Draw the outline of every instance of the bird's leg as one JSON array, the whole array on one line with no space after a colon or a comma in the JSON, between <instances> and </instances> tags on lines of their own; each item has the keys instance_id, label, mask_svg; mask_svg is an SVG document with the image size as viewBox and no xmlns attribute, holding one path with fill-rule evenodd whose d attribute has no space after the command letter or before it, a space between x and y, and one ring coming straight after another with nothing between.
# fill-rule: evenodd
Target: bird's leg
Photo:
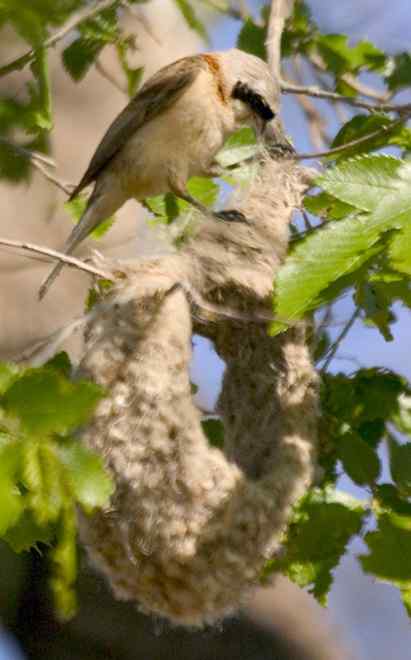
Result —
<instances>
[{"instance_id":1,"label":"bird's leg","mask_svg":"<svg viewBox=\"0 0 411 660\"><path fill-rule=\"evenodd\" d=\"M214 219L232 222L238 222L247 223L247 218L240 211L234 210L229 210L217 212L210 209L188 193L185 187L170 183L170 188L175 195L187 202L195 208L201 213L207 217Z\"/></svg>"}]
</instances>

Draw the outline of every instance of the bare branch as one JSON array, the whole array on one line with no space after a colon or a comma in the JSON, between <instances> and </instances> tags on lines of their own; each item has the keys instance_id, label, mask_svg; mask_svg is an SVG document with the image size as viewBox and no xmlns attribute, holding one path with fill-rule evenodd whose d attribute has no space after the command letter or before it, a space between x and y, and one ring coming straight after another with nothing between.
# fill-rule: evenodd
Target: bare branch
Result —
<instances>
[{"instance_id":1,"label":"bare branch","mask_svg":"<svg viewBox=\"0 0 411 660\"><path fill-rule=\"evenodd\" d=\"M360 315L361 311L357 306L353 313L332 345L329 351L326 359L321 369L322 374L326 372L330 364L334 358L342 342L345 338Z\"/></svg>"},{"instance_id":2,"label":"bare branch","mask_svg":"<svg viewBox=\"0 0 411 660\"><path fill-rule=\"evenodd\" d=\"M70 195L75 186L72 184L64 182L55 176L49 171L48 167L56 167L55 161L37 152L28 149L11 141L4 137L0 137L0 142L8 146L27 159L31 162L32 166L40 172L44 178L53 183L57 187L68 195Z\"/></svg>"},{"instance_id":3,"label":"bare branch","mask_svg":"<svg viewBox=\"0 0 411 660\"><path fill-rule=\"evenodd\" d=\"M407 120L411 114L411 109L409 114L398 119L389 125L380 127L380 128L361 137L347 142L342 145L322 152L304 153L296 154L295 156L296 160L313 159L331 156L345 151L351 148L355 147L388 133L392 131Z\"/></svg>"},{"instance_id":4,"label":"bare branch","mask_svg":"<svg viewBox=\"0 0 411 660\"><path fill-rule=\"evenodd\" d=\"M300 95L306 95L331 101L338 102L343 102L354 107L359 107L374 112L390 112L405 113L411 110L411 103L403 104L377 103L373 104L334 92L325 90L315 86L306 86L296 85L288 81L280 80L281 90L285 93Z\"/></svg>"},{"instance_id":5,"label":"bare branch","mask_svg":"<svg viewBox=\"0 0 411 660\"><path fill-rule=\"evenodd\" d=\"M0 246L10 247L50 257L52 259L62 262L70 267L72 267L104 279L113 280L113 274L109 272L99 269L79 259L48 248L23 241L18 241L4 238L0 238Z\"/></svg>"},{"instance_id":6,"label":"bare branch","mask_svg":"<svg viewBox=\"0 0 411 660\"><path fill-rule=\"evenodd\" d=\"M58 31L51 36L42 44L42 48L50 48L54 46L66 36L71 31L77 28L79 24L88 19L92 18L102 11L113 5L114 0L97 0L92 5L84 8L77 13ZM22 69L34 59L36 54L36 49L30 49L26 53L10 62L0 67L0 77L4 76L16 70Z\"/></svg>"},{"instance_id":7,"label":"bare branch","mask_svg":"<svg viewBox=\"0 0 411 660\"><path fill-rule=\"evenodd\" d=\"M294 5L294 0L271 0L271 5L268 26L268 32L266 44L268 64L275 79L280 81L281 75L281 38L285 22L291 13Z\"/></svg>"}]
</instances>

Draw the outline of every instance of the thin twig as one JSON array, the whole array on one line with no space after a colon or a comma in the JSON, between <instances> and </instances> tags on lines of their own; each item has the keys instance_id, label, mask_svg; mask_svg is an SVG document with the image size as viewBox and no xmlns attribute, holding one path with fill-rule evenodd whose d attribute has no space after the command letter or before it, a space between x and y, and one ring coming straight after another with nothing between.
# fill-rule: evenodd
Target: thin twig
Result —
<instances>
[{"instance_id":1,"label":"thin twig","mask_svg":"<svg viewBox=\"0 0 411 660\"><path fill-rule=\"evenodd\" d=\"M285 93L301 95L305 95L337 102L343 102L352 106L362 108L370 111L406 113L411 110L411 103L403 104L377 103L373 104L334 92L325 90L315 86L308 86L296 85L288 81L280 80L281 90Z\"/></svg>"},{"instance_id":2,"label":"thin twig","mask_svg":"<svg viewBox=\"0 0 411 660\"><path fill-rule=\"evenodd\" d=\"M0 142L6 145L14 150L22 156L26 158L31 162L32 166L40 172L42 176L52 183L68 195L70 195L75 186L74 184L66 183L55 176L49 171L48 167L56 167L55 162L51 159L36 152L28 149L11 141L4 137L0 137Z\"/></svg>"},{"instance_id":3,"label":"thin twig","mask_svg":"<svg viewBox=\"0 0 411 660\"><path fill-rule=\"evenodd\" d=\"M23 241L18 241L4 238L0 238L0 246L3 246L15 248L47 256L53 259L61 262L69 266L97 276L104 279L113 280L113 274L86 263L79 259L48 248Z\"/></svg>"},{"instance_id":4,"label":"thin twig","mask_svg":"<svg viewBox=\"0 0 411 660\"><path fill-rule=\"evenodd\" d=\"M390 125L382 127L359 138L352 140L341 145L322 152L302 153L297 154L293 157L298 160L321 158L334 155L346 151L346 150L360 145L390 132L406 121L411 114L411 113L407 116L403 116L390 124Z\"/></svg>"},{"instance_id":5,"label":"thin twig","mask_svg":"<svg viewBox=\"0 0 411 660\"><path fill-rule=\"evenodd\" d=\"M321 369L321 373L325 373L336 354L342 342L345 338L351 329L357 319L360 315L361 311L357 306L353 313L338 336L335 341L332 345L329 350L328 355Z\"/></svg>"},{"instance_id":6,"label":"thin twig","mask_svg":"<svg viewBox=\"0 0 411 660\"><path fill-rule=\"evenodd\" d=\"M50 48L54 46L66 36L70 32L78 27L82 22L95 16L104 10L115 4L115 0L97 0L97 1L81 10L77 13L58 31L53 34L42 44L42 48ZM29 51L0 68L0 77L19 69L22 69L34 59L36 55L36 49L30 49Z\"/></svg>"},{"instance_id":7,"label":"thin twig","mask_svg":"<svg viewBox=\"0 0 411 660\"><path fill-rule=\"evenodd\" d=\"M280 81L281 75L281 38L285 22L291 13L294 5L294 0L271 0L271 4L269 16L268 25L266 45L268 65L275 79Z\"/></svg>"}]
</instances>

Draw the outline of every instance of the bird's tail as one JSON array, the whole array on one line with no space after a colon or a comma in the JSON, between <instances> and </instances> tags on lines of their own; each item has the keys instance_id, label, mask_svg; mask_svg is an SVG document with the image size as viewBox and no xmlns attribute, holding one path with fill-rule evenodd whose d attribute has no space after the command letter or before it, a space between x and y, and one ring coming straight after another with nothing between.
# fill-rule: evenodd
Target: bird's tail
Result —
<instances>
[{"instance_id":1,"label":"bird's tail","mask_svg":"<svg viewBox=\"0 0 411 660\"><path fill-rule=\"evenodd\" d=\"M62 252L67 255L71 254L74 250L90 233L101 221L101 217L96 211L98 210L92 202L86 209L77 225L73 229L64 246ZM60 261L55 266L40 286L38 295L40 300L45 296L52 284L58 276L64 266L64 263Z\"/></svg>"}]
</instances>

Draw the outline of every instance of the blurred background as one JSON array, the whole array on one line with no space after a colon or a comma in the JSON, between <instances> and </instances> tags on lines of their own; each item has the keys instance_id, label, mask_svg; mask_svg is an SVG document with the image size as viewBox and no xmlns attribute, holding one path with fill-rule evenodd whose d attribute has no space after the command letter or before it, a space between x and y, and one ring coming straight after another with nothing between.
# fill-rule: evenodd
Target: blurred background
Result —
<instances>
[{"instance_id":1,"label":"blurred background","mask_svg":"<svg viewBox=\"0 0 411 660\"><path fill-rule=\"evenodd\" d=\"M26 658L161 658L198 659L219 658L336 660L346 658L365 660L408 659L411 652L411 626L397 592L390 586L375 582L361 572L353 555L363 548L359 540L337 570L327 610L320 609L310 597L283 579L257 594L244 615L213 630L199 633L183 632L139 615L131 605L117 604L83 558L79 590L80 612L73 622L61 627L54 619L47 597L45 563L38 554L16 558L4 545L0 546L0 616L8 633L1 636L0 660ZM53 56L52 78L54 102L53 156L58 164L58 175L65 181L76 182L82 174L95 147L109 123L126 102L126 96L107 79L117 74L115 58L108 47L102 52L100 72L93 67L80 84L74 84L64 71L57 51ZM67 270L42 304L38 304L36 291L49 265L1 250L0 267L2 286L0 292L0 358L11 358L30 343L46 335L82 311L88 278ZM308 4L323 33L344 32L353 40L367 38L389 53L409 49L411 14L410 0L342 0L337 4L324 0L309 0ZM0 182L0 204L3 228L1 235L59 248L70 230L70 219L63 207L65 195L36 172L29 185L10 186ZM136 32L138 45L133 66L144 65L146 77L169 61L206 48L197 35L189 29L171 0L154 0L139 7L140 15L125 13L123 20L126 31ZM353 358L365 366L387 366L411 379L409 314L398 306L393 342L386 344L379 334L360 323L355 324L333 364L333 370L351 371ZM145 212L135 202L129 202L119 214L119 221L97 246L105 254L124 257L167 250L163 235L148 225ZM197 338L193 366L193 380L200 388L199 397L204 408L211 409L217 399L223 366L207 342ZM283 97L282 119L298 151L313 151L304 115L295 97ZM212 42L207 49L225 49L235 45L240 23L212 12L206 14ZM0 43L0 60L5 63L24 50L14 33L3 27ZM0 93L20 95L29 74L23 72L0 79ZM338 334L338 322L348 319L354 308L349 295L341 300L334 310L336 326L330 333ZM337 118L329 112L327 131L331 136L338 130ZM340 486L359 497L365 496L347 478ZM249 0L248 7L257 14L265 3ZM73 339L68 349L75 355L78 340ZM82 248L84 254L90 251L90 242Z\"/></svg>"}]
</instances>

